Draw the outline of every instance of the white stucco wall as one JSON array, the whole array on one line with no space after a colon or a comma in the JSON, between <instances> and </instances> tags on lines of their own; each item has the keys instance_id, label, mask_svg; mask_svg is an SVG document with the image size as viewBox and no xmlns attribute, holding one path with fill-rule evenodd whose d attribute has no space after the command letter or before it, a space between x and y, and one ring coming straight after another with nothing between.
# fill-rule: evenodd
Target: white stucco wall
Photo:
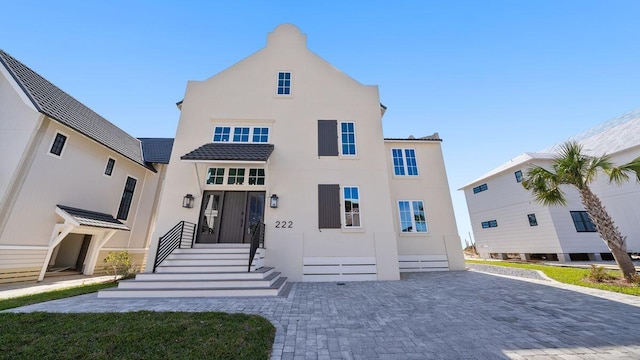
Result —
<instances>
[{"instance_id":1,"label":"white stucco wall","mask_svg":"<svg viewBox=\"0 0 640 360\"><path fill-rule=\"evenodd\" d=\"M403 141L385 140L386 158L391 184L390 193L393 206L392 218L394 223L394 228L398 237L398 255L447 255L450 270L463 270L465 267L460 240L458 234L440 141ZM398 206L399 200L423 200L428 229L428 233L403 233L400 228ZM392 148L401 149L415 149L418 170L418 176L396 176L393 171Z\"/></svg>"},{"instance_id":2,"label":"white stucco wall","mask_svg":"<svg viewBox=\"0 0 640 360\"><path fill-rule=\"evenodd\" d=\"M0 65L0 110L0 153L2 157L2 171L0 171L0 208L6 208L7 192L16 175L20 165L24 160L25 154L31 141L35 135L41 119L41 115L35 108L4 67ZM2 221L2 210L0 210L0 228Z\"/></svg>"},{"instance_id":3,"label":"white stucco wall","mask_svg":"<svg viewBox=\"0 0 640 360\"><path fill-rule=\"evenodd\" d=\"M389 196L379 196L389 192L388 169L382 131L378 87L362 85L306 49L306 37L292 25L282 25L269 35L267 47L207 80L188 83L160 207L153 242L181 220L197 223L203 190L228 189L223 186L203 186L205 174L202 170L197 178L194 164L180 161L180 157L202 145L211 142L215 124L266 125L270 127L270 142L276 146L266 166L267 182L264 188L268 197L275 192L281 198L278 209L265 208L267 265L274 265L293 281L302 280L302 257L344 256L357 257L376 257L378 279L398 279L397 248L392 219L392 206ZM359 186L361 195L362 229L318 229L318 184L339 184L343 186ZM317 122L321 119L355 122L358 155L352 158L336 157L318 157L317 138ZM275 94L278 70L292 73L292 96L284 97ZM182 199L189 192L197 197L193 209L181 208ZM294 222L291 229L275 229L277 220Z\"/></svg>"},{"instance_id":4,"label":"white stucco wall","mask_svg":"<svg viewBox=\"0 0 640 360\"><path fill-rule=\"evenodd\" d=\"M116 216L127 176L138 179L128 218L124 223L134 230L130 232L120 231L106 244L107 247L122 248L144 248L146 244L148 226L153 210L152 206L157 178L155 174L130 160L70 129L54 121L46 120L45 133L36 150L34 158L28 170L28 174L22 181L22 185L4 228L0 235L0 245L47 246L55 224L64 222L54 211L57 204L106 213ZM56 157L48 152L57 131L59 131L68 137L61 157ZM114 158L116 162L112 176L103 175L109 157Z\"/></svg>"}]
</instances>

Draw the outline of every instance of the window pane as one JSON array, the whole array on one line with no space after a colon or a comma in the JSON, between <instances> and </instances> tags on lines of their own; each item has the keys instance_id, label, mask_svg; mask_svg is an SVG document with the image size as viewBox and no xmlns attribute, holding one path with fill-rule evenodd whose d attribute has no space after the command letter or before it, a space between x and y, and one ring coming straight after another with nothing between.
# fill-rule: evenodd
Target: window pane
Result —
<instances>
[{"instance_id":1,"label":"window pane","mask_svg":"<svg viewBox=\"0 0 640 360\"><path fill-rule=\"evenodd\" d=\"M59 156L60 155L62 151L67 138L67 137L59 133L57 133L49 153L51 153Z\"/></svg>"},{"instance_id":2,"label":"window pane","mask_svg":"<svg viewBox=\"0 0 640 360\"><path fill-rule=\"evenodd\" d=\"M223 184L224 172L224 168L209 168L207 173L206 184L209 185L218 185Z\"/></svg>"},{"instance_id":3,"label":"window pane","mask_svg":"<svg viewBox=\"0 0 640 360\"><path fill-rule=\"evenodd\" d=\"M358 189L357 187L344 187L343 192L344 198L345 220L345 227L356 227L360 226L359 204Z\"/></svg>"},{"instance_id":4,"label":"window pane","mask_svg":"<svg viewBox=\"0 0 640 360\"><path fill-rule=\"evenodd\" d=\"M407 166L407 171L408 175L410 175L414 176L418 175L417 162L416 163L415 151L412 149L405 149L406 160Z\"/></svg>"},{"instance_id":5,"label":"window pane","mask_svg":"<svg viewBox=\"0 0 640 360\"><path fill-rule=\"evenodd\" d=\"M394 174L397 175L405 175L404 166L404 162L401 149L394 149L392 150L394 169Z\"/></svg>"},{"instance_id":6,"label":"window pane","mask_svg":"<svg viewBox=\"0 0 640 360\"><path fill-rule=\"evenodd\" d=\"M350 122L341 122L341 133L342 151L342 155L356 155L356 146L354 128L354 123Z\"/></svg>"},{"instance_id":7,"label":"window pane","mask_svg":"<svg viewBox=\"0 0 640 360\"><path fill-rule=\"evenodd\" d=\"M399 211L401 226L401 232L412 232L413 228L410 209L408 201L399 201Z\"/></svg>"}]
</instances>

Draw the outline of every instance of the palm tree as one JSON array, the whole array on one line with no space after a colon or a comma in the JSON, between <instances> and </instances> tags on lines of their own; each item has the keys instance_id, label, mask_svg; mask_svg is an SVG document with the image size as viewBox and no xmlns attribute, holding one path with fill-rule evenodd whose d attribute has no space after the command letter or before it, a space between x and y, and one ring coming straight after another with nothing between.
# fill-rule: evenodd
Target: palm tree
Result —
<instances>
[{"instance_id":1,"label":"palm tree","mask_svg":"<svg viewBox=\"0 0 640 360\"><path fill-rule=\"evenodd\" d=\"M598 233L611 251L623 275L630 282L636 275L635 267L628 254L625 239L599 199L592 191L589 186L596 178L599 171L604 171L609 177L610 182L620 184L629 180L629 175L635 173L637 180L640 181L640 157L625 165L615 167L608 155L599 156L590 156L583 153L582 145L572 140L561 144L559 154L553 158L552 168L550 170L534 165L528 169L522 182L525 189L530 190L535 200L545 206L556 205L566 205L566 201L561 185L567 185L575 187L578 191L583 205L586 210Z\"/></svg>"}]
</instances>

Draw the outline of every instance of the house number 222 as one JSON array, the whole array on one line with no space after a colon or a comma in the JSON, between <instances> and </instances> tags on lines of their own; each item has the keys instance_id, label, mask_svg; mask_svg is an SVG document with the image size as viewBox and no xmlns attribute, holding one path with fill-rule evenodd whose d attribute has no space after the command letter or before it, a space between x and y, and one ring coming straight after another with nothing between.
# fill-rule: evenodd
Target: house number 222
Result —
<instances>
[{"instance_id":1,"label":"house number 222","mask_svg":"<svg viewBox=\"0 0 640 360\"><path fill-rule=\"evenodd\" d=\"M276 221L275 224L275 228L282 229L289 228L293 228L293 222L291 221Z\"/></svg>"}]
</instances>

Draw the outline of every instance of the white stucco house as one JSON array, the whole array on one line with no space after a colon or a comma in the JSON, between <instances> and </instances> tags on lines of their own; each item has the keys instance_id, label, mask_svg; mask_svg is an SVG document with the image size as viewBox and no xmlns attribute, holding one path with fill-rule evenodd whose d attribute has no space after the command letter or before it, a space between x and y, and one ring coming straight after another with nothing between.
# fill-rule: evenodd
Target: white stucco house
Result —
<instances>
[{"instance_id":1,"label":"white stucco house","mask_svg":"<svg viewBox=\"0 0 640 360\"><path fill-rule=\"evenodd\" d=\"M528 191L521 186L522 176L530 165L546 166L550 165L558 144L538 152L522 154L461 188L465 193L477 249L483 257L507 258L513 256L523 259L540 259L564 261L595 260L613 260L610 250L600 238L581 203L578 192L570 188L566 189L568 205L547 207L536 203ZM610 154L615 164L622 164L640 156L640 108L570 138L581 143L586 153L595 155ZM611 185L603 174L593 185L592 189L600 198L623 235L627 237L627 246L630 253L640 253L640 185L633 180L621 186Z\"/></svg>"},{"instance_id":2,"label":"white stucco house","mask_svg":"<svg viewBox=\"0 0 640 360\"><path fill-rule=\"evenodd\" d=\"M90 275L102 268L102 260L110 250L128 249L136 264L143 267L146 255L163 175L166 169L173 139L136 139L103 118L5 52L0 49L0 157L3 168L0 174L0 283L41 280L46 276L69 270Z\"/></svg>"},{"instance_id":3,"label":"white stucco house","mask_svg":"<svg viewBox=\"0 0 640 360\"><path fill-rule=\"evenodd\" d=\"M212 292L204 289L214 287L213 280L230 279L232 272L264 272L275 295L286 278L292 281L330 281L397 280L403 271L463 270L464 266L438 133L420 138L384 139L382 131L382 117L387 109L381 105L377 86L363 85L334 67L307 48L305 35L295 26L284 23L267 36L267 46L207 80L188 82L184 99L178 103L181 114L159 204L147 269L151 274L141 274L126 287L142 292L142 287L160 289L146 292L144 296L179 295L175 287L189 288L190 295L238 295L236 290ZM219 286L227 290L245 283L250 274ZM100 296L126 296L122 284L119 291L103 292ZM250 244L253 238L257 249L250 266ZM194 279L203 279L207 284L196 284Z\"/></svg>"}]
</instances>

